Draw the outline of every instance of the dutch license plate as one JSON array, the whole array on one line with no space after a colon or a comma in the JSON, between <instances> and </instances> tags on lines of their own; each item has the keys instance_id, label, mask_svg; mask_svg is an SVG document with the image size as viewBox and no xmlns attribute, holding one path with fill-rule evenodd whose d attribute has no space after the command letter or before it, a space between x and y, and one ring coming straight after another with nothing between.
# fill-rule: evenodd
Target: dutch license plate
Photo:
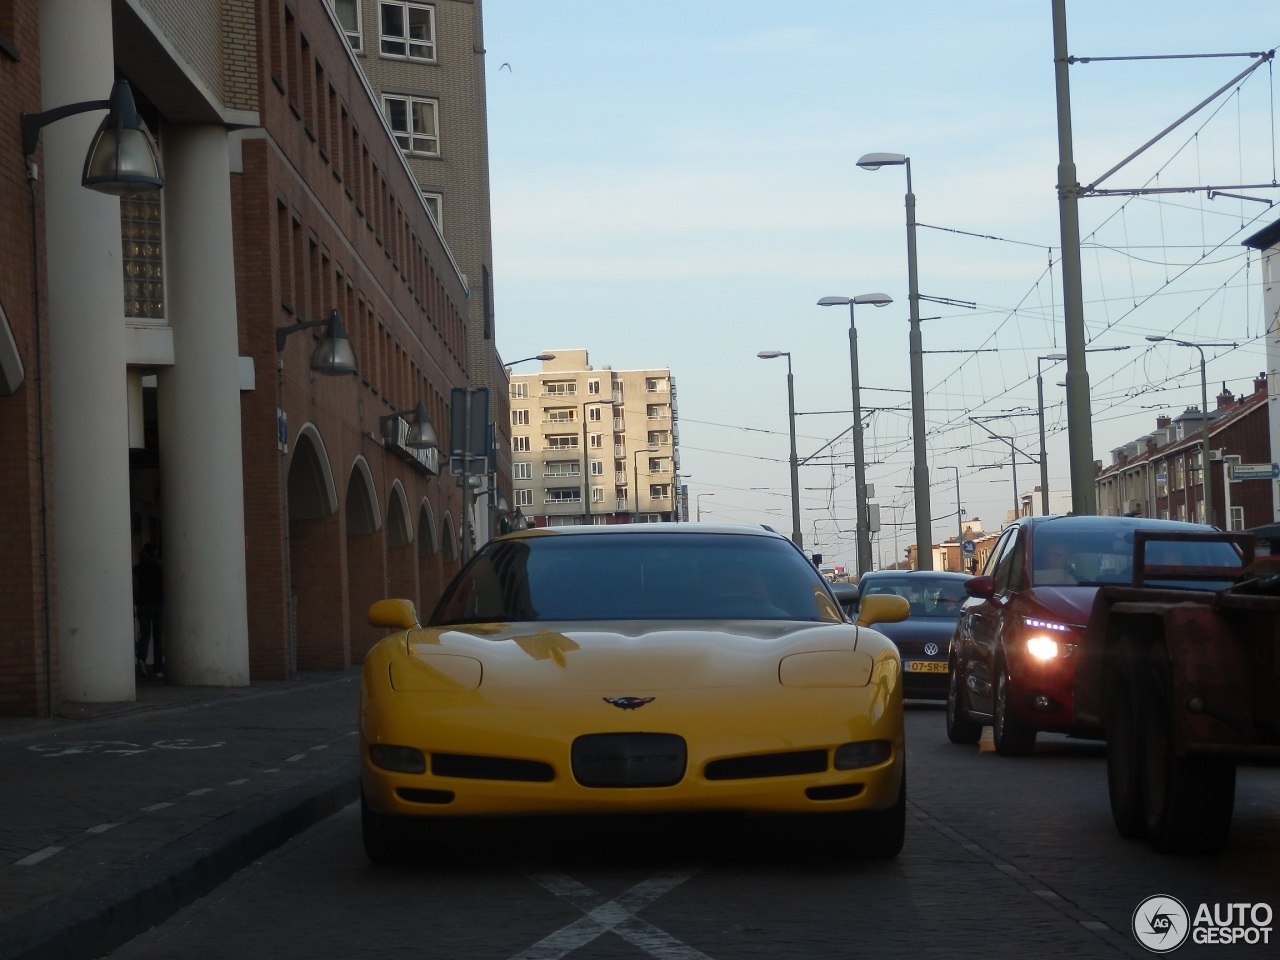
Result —
<instances>
[{"instance_id":1,"label":"dutch license plate","mask_svg":"<svg viewBox=\"0 0 1280 960\"><path fill-rule=\"evenodd\" d=\"M908 672L947 673L949 668L947 661L910 661L907 666Z\"/></svg>"}]
</instances>

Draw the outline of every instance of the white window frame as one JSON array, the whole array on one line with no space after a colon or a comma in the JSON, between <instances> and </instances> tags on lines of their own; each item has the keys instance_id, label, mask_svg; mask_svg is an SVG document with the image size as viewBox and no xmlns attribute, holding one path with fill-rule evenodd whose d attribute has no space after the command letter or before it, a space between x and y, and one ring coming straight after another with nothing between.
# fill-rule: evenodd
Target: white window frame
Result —
<instances>
[{"instance_id":1,"label":"white window frame","mask_svg":"<svg viewBox=\"0 0 1280 960\"><path fill-rule=\"evenodd\" d=\"M337 0L328 0L351 48L359 52L362 48L362 21L361 0L347 0L347 4L354 9L354 27L342 22L343 18Z\"/></svg>"},{"instance_id":2,"label":"white window frame","mask_svg":"<svg viewBox=\"0 0 1280 960\"><path fill-rule=\"evenodd\" d=\"M425 156L440 156L439 127L439 101L432 98L385 94L382 98L384 116L402 152L412 155ZM430 116L430 130L417 128L417 116L416 107L425 107ZM393 116L393 105L400 105L404 111L404 123L398 126L399 121Z\"/></svg>"},{"instance_id":3,"label":"white window frame","mask_svg":"<svg viewBox=\"0 0 1280 960\"><path fill-rule=\"evenodd\" d=\"M434 5L402 0L379 0L378 24L381 56L385 58L424 62L435 62L437 58L436 51L436 30ZM387 10L399 10L403 33L386 33L384 15ZM415 39L412 35L411 13L425 14L428 37ZM389 45L400 49L388 49Z\"/></svg>"},{"instance_id":4,"label":"white window frame","mask_svg":"<svg viewBox=\"0 0 1280 960\"><path fill-rule=\"evenodd\" d=\"M599 395L601 392L601 385L599 379L589 379L587 382L587 393L590 395Z\"/></svg>"},{"instance_id":5,"label":"white window frame","mask_svg":"<svg viewBox=\"0 0 1280 960\"><path fill-rule=\"evenodd\" d=\"M533 492L532 488L519 488L514 490L514 498L516 506L533 506Z\"/></svg>"},{"instance_id":6,"label":"white window frame","mask_svg":"<svg viewBox=\"0 0 1280 960\"><path fill-rule=\"evenodd\" d=\"M604 461L602 460L594 459L590 461L590 474L593 476L604 476Z\"/></svg>"},{"instance_id":7,"label":"white window frame","mask_svg":"<svg viewBox=\"0 0 1280 960\"><path fill-rule=\"evenodd\" d=\"M530 438L526 436L516 436L512 438L512 448L513 452L530 452Z\"/></svg>"},{"instance_id":8,"label":"white window frame","mask_svg":"<svg viewBox=\"0 0 1280 960\"><path fill-rule=\"evenodd\" d=\"M530 422L529 409L513 409L511 412L513 426L529 425Z\"/></svg>"},{"instance_id":9,"label":"white window frame","mask_svg":"<svg viewBox=\"0 0 1280 960\"><path fill-rule=\"evenodd\" d=\"M532 480L532 462L513 462L513 479L518 480Z\"/></svg>"},{"instance_id":10,"label":"white window frame","mask_svg":"<svg viewBox=\"0 0 1280 960\"><path fill-rule=\"evenodd\" d=\"M603 447L603 434L595 433L589 435L589 447L595 449L599 449Z\"/></svg>"},{"instance_id":11,"label":"white window frame","mask_svg":"<svg viewBox=\"0 0 1280 960\"><path fill-rule=\"evenodd\" d=\"M509 384L509 399L528 399L528 382L513 382Z\"/></svg>"},{"instance_id":12,"label":"white window frame","mask_svg":"<svg viewBox=\"0 0 1280 960\"><path fill-rule=\"evenodd\" d=\"M443 230L443 194L429 191L422 191L422 195L424 204L435 223L438 229Z\"/></svg>"},{"instance_id":13,"label":"white window frame","mask_svg":"<svg viewBox=\"0 0 1280 960\"><path fill-rule=\"evenodd\" d=\"M591 488L591 503L603 503L605 499L605 491L603 487L596 486Z\"/></svg>"}]
</instances>

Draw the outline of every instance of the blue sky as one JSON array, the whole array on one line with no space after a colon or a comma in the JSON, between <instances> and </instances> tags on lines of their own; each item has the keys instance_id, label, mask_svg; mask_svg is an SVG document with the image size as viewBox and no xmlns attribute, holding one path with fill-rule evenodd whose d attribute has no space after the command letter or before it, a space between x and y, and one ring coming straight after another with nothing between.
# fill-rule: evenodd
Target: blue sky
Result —
<instances>
[{"instance_id":1,"label":"blue sky","mask_svg":"<svg viewBox=\"0 0 1280 960\"><path fill-rule=\"evenodd\" d=\"M670 367L677 382L683 471L705 518L791 527L785 360L758 360L761 349L792 352L800 458L816 453L850 426L848 310L815 305L825 295L889 294L894 304L856 311L868 470L885 525L875 545L877 566L914 541L903 168L863 171L854 162L869 151L909 154L917 206L920 293L975 303L975 309L923 303L924 377L935 541L956 530L955 470L965 513L997 530L1014 500L1008 444L990 439L969 417L1037 452L1036 358L1064 351L1057 183L1058 149L1049 1L922 2L695 0L654 9L598 0L485 0L496 312L499 352L512 360L555 348L584 347L596 368ZM1091 348L1130 347L1089 354L1095 459L1154 428L1155 415L1200 404L1198 352L1145 341L1151 333L1242 344L1234 350L1208 350L1210 391L1247 392L1266 365L1259 262L1239 241L1280 217L1280 207L1196 192L1080 201L1087 336ZM1078 63L1070 71L1075 155L1081 182L1090 183L1256 61L1225 58ZM1269 184L1277 180L1277 77L1266 63L1107 181L1113 187ZM1068 50L1079 58L1270 51L1280 40L1280 18L1273 3L1184 2L1068 0ZM846 437L800 470L805 547L853 565L852 445ZM1062 364L1043 363L1050 490L1067 490L1069 470ZM1039 467L1020 459L1017 486L1029 492ZM1232 190L1280 203L1280 189Z\"/></svg>"}]
</instances>

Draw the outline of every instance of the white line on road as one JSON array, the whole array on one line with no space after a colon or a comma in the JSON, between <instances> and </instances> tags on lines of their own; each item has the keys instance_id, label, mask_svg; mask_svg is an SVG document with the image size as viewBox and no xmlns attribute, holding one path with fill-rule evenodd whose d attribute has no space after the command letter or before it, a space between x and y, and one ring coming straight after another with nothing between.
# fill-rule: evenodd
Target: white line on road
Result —
<instances>
[{"instance_id":1,"label":"white line on road","mask_svg":"<svg viewBox=\"0 0 1280 960\"><path fill-rule=\"evenodd\" d=\"M307 755L304 753L300 753L286 758L285 762L295 762L304 759Z\"/></svg>"},{"instance_id":2,"label":"white line on road","mask_svg":"<svg viewBox=\"0 0 1280 960\"><path fill-rule=\"evenodd\" d=\"M583 911L584 916L549 935L515 956L511 960L558 960L611 931L657 960L711 960L706 954L677 940L669 934L635 915L638 911L692 877L695 869L684 872L663 872L637 884L613 900L607 900L595 891L566 875L550 872L526 872L527 876L561 899L567 900Z\"/></svg>"},{"instance_id":3,"label":"white line on road","mask_svg":"<svg viewBox=\"0 0 1280 960\"><path fill-rule=\"evenodd\" d=\"M175 804L171 802L161 802L140 808L146 812L153 812L173 806Z\"/></svg>"},{"instance_id":4,"label":"white line on road","mask_svg":"<svg viewBox=\"0 0 1280 960\"><path fill-rule=\"evenodd\" d=\"M19 860L15 861L15 866L32 866L66 849L60 846L49 846L27 856Z\"/></svg>"},{"instance_id":5,"label":"white line on road","mask_svg":"<svg viewBox=\"0 0 1280 960\"><path fill-rule=\"evenodd\" d=\"M241 785L249 782L249 778L242 778L228 782L226 785L231 786Z\"/></svg>"},{"instance_id":6,"label":"white line on road","mask_svg":"<svg viewBox=\"0 0 1280 960\"><path fill-rule=\"evenodd\" d=\"M101 834L122 824L115 822L109 822L107 823L101 823L86 829L85 833L96 834Z\"/></svg>"},{"instance_id":7,"label":"white line on road","mask_svg":"<svg viewBox=\"0 0 1280 960\"><path fill-rule=\"evenodd\" d=\"M213 792L214 788L203 788L188 792L188 796L201 796Z\"/></svg>"}]
</instances>

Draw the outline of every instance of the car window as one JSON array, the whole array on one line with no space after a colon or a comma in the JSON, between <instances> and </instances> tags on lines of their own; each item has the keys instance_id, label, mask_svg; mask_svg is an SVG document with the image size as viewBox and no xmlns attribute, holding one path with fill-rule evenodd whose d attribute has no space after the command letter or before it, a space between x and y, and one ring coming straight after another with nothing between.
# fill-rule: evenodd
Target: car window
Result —
<instances>
[{"instance_id":1,"label":"car window","mask_svg":"<svg viewBox=\"0 0 1280 960\"><path fill-rule=\"evenodd\" d=\"M985 560L981 574L987 576L992 576L997 565L1004 551L1012 540L1013 530L1009 529L1003 533Z\"/></svg>"},{"instance_id":2,"label":"car window","mask_svg":"<svg viewBox=\"0 0 1280 960\"><path fill-rule=\"evenodd\" d=\"M1025 528L1014 527L1010 530L992 569L996 593L1005 593L1018 582L1015 576L1015 571L1020 573L1020 567L1016 562L1020 550L1019 535L1025 533Z\"/></svg>"},{"instance_id":3,"label":"car window","mask_svg":"<svg viewBox=\"0 0 1280 960\"><path fill-rule=\"evenodd\" d=\"M911 617L938 617L952 619L958 618L961 606L967 597L961 580L949 577L931 577L920 573L907 576L873 576L865 580L859 594L863 597L878 594L895 594L908 600Z\"/></svg>"},{"instance_id":4,"label":"car window","mask_svg":"<svg viewBox=\"0 0 1280 960\"><path fill-rule=\"evenodd\" d=\"M1036 586L1083 584L1127 584L1132 582L1134 552L1135 528L1096 529L1075 530L1045 524L1037 534L1033 546L1033 580ZM1240 569L1241 557L1228 542L1151 541L1148 546L1145 561L1148 567L1168 568L1171 572L1180 567Z\"/></svg>"},{"instance_id":5,"label":"car window","mask_svg":"<svg viewBox=\"0 0 1280 960\"><path fill-rule=\"evenodd\" d=\"M429 621L433 625L485 622L630 619L649 620L752 619L839 622L844 618L819 572L788 542L767 537L725 534L659 534L546 535L490 542L451 583Z\"/></svg>"}]
</instances>

